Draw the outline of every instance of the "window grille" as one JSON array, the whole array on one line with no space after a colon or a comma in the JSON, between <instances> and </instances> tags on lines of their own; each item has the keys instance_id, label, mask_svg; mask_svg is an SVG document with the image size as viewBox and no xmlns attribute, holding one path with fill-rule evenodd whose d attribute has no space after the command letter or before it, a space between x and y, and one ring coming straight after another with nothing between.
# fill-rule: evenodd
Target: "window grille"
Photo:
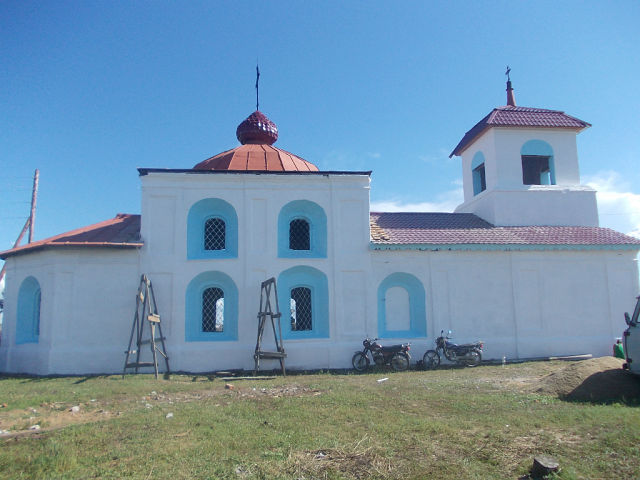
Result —
<instances>
[{"instance_id":1,"label":"window grille","mask_svg":"<svg viewBox=\"0 0 640 480\"><path fill-rule=\"evenodd\" d=\"M204 235L205 250L225 250L226 223L220 218L210 218L205 222Z\"/></svg>"},{"instance_id":2,"label":"window grille","mask_svg":"<svg viewBox=\"0 0 640 480\"><path fill-rule=\"evenodd\" d=\"M224 293L222 289L214 287L208 288L203 292L202 307L202 332L223 332L224 324Z\"/></svg>"},{"instance_id":3,"label":"window grille","mask_svg":"<svg viewBox=\"0 0 640 480\"><path fill-rule=\"evenodd\" d=\"M289 229L289 248L292 250L310 250L310 232L309 223L303 219L295 219L290 222Z\"/></svg>"},{"instance_id":4,"label":"window grille","mask_svg":"<svg viewBox=\"0 0 640 480\"><path fill-rule=\"evenodd\" d=\"M291 327L292 331L299 331L312 330L312 314L311 289L306 287L298 287L292 289L290 302L291 312Z\"/></svg>"}]
</instances>

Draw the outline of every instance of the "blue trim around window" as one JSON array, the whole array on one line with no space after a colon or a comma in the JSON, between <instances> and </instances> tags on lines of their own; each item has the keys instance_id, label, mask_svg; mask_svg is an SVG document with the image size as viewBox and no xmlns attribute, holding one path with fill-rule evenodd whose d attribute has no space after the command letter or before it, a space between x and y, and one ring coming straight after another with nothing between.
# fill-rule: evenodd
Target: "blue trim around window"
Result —
<instances>
[{"instance_id":1,"label":"blue trim around window","mask_svg":"<svg viewBox=\"0 0 640 480\"><path fill-rule=\"evenodd\" d=\"M34 343L38 343L39 339L41 300L41 291L39 283L33 276L28 276L22 283L19 289L18 295L17 314L16 337L16 344Z\"/></svg>"},{"instance_id":2,"label":"blue trim around window","mask_svg":"<svg viewBox=\"0 0 640 480\"><path fill-rule=\"evenodd\" d=\"M485 172L486 172L486 168L485 158L482 152L478 151L474 156L472 160L471 166L473 185L473 192L474 196L477 195L486 189L486 173L485 174L484 189L483 186L483 179L479 170L475 170L483 164L485 167Z\"/></svg>"},{"instance_id":3,"label":"blue trim around window","mask_svg":"<svg viewBox=\"0 0 640 480\"><path fill-rule=\"evenodd\" d=\"M550 183L542 183L546 180L541 179L541 184L547 184L556 185L555 166L554 155L552 147L545 141L534 139L526 142L521 148L520 156L544 156L549 157L549 178Z\"/></svg>"},{"instance_id":4,"label":"blue trim around window","mask_svg":"<svg viewBox=\"0 0 640 480\"><path fill-rule=\"evenodd\" d=\"M216 271L208 271L198 275L187 285L185 304L185 338L186 342L199 341L234 341L238 339L238 290L232 279L224 273ZM202 332L202 312L203 292L208 288L221 288L224 293L224 328L222 332Z\"/></svg>"},{"instance_id":5,"label":"blue trim around window","mask_svg":"<svg viewBox=\"0 0 640 480\"><path fill-rule=\"evenodd\" d=\"M378 289L378 336L381 338L410 338L425 337L427 329L426 320L425 293L424 288L420 280L411 274L403 273L393 273L385 278L381 283ZM386 325L386 293L388 289L394 287L400 287L405 289L408 293L409 299L410 321L410 330L395 331L387 330Z\"/></svg>"},{"instance_id":6,"label":"blue trim around window","mask_svg":"<svg viewBox=\"0 0 640 480\"><path fill-rule=\"evenodd\" d=\"M282 207L278 217L278 258L326 258L327 254L327 218L323 208L313 202L305 200L297 200L289 203ZM310 243L310 250L293 250L289 248L289 228L291 221L296 219L304 219L309 223Z\"/></svg>"},{"instance_id":7,"label":"blue trim around window","mask_svg":"<svg viewBox=\"0 0 640 480\"><path fill-rule=\"evenodd\" d=\"M306 266L296 266L284 271L279 275L277 283L279 308L282 314L281 321L283 339L291 339L329 338L329 316L328 307L329 303L328 292L328 280L324 273L314 268ZM297 287L306 287L311 290L312 324L312 330L295 331L291 330L290 309L291 290Z\"/></svg>"},{"instance_id":8,"label":"blue trim around window","mask_svg":"<svg viewBox=\"0 0 640 480\"><path fill-rule=\"evenodd\" d=\"M233 206L224 200L216 198L208 198L196 202L189 210L187 221L187 259L208 259L237 258L238 254L238 220L236 212ZM206 221L211 218L219 218L225 221L225 249L221 250L205 250L204 237Z\"/></svg>"}]
</instances>

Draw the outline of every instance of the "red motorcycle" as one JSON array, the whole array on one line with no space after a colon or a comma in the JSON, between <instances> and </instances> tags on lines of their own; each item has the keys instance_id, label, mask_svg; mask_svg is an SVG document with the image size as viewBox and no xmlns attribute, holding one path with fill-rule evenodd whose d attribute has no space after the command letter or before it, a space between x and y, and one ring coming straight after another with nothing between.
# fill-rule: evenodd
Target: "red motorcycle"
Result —
<instances>
[{"instance_id":1,"label":"red motorcycle","mask_svg":"<svg viewBox=\"0 0 640 480\"><path fill-rule=\"evenodd\" d=\"M409 368L410 360L409 349L410 351L410 344L399 344L388 346L383 346L379 343L377 338L372 340L367 337L363 342L364 349L355 353L352 359L352 364L355 370L359 372L363 372L370 366L370 360L368 354L369 352L376 366L381 366L389 364L396 371L404 371Z\"/></svg>"}]
</instances>

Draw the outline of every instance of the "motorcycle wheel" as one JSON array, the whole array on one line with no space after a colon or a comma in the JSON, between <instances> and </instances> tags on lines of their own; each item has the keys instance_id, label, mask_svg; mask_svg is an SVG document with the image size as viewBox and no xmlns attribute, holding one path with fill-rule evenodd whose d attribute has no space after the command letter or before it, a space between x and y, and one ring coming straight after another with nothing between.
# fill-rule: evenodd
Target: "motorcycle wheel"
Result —
<instances>
[{"instance_id":1,"label":"motorcycle wheel","mask_svg":"<svg viewBox=\"0 0 640 480\"><path fill-rule=\"evenodd\" d=\"M438 353L434 350L427 350L423 357L423 362L424 368L428 370L437 368L440 363L440 357Z\"/></svg>"},{"instance_id":2,"label":"motorcycle wheel","mask_svg":"<svg viewBox=\"0 0 640 480\"><path fill-rule=\"evenodd\" d=\"M481 352L477 350L473 350L468 354L472 357L468 360L466 360L465 365L469 367L474 367L480 364L482 359L481 354Z\"/></svg>"},{"instance_id":3,"label":"motorcycle wheel","mask_svg":"<svg viewBox=\"0 0 640 480\"><path fill-rule=\"evenodd\" d=\"M391 366L394 371L406 371L409 367L409 362L410 364L409 358L406 354L402 353L395 353L392 357L390 361Z\"/></svg>"},{"instance_id":4,"label":"motorcycle wheel","mask_svg":"<svg viewBox=\"0 0 640 480\"><path fill-rule=\"evenodd\" d=\"M369 358L365 354L361 352L357 352L352 358L352 364L354 369L359 372L362 372L368 369L370 363Z\"/></svg>"}]
</instances>

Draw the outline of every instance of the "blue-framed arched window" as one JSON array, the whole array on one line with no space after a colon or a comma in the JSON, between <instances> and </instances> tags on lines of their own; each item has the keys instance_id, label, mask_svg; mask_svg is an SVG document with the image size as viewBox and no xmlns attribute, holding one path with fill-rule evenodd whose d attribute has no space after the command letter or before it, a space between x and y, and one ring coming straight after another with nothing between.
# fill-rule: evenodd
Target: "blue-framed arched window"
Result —
<instances>
[{"instance_id":1,"label":"blue-framed arched window","mask_svg":"<svg viewBox=\"0 0 640 480\"><path fill-rule=\"evenodd\" d=\"M327 218L323 208L313 202L305 200L297 200L289 203L282 207L278 217L278 257L283 258L326 258L327 252Z\"/></svg>"},{"instance_id":2,"label":"blue-framed arched window","mask_svg":"<svg viewBox=\"0 0 640 480\"><path fill-rule=\"evenodd\" d=\"M37 343L39 339L40 327L41 295L41 290L39 282L33 277L29 275L22 283L19 289L18 295L17 314L16 339L16 344L33 343Z\"/></svg>"},{"instance_id":3,"label":"blue-framed arched window","mask_svg":"<svg viewBox=\"0 0 640 480\"><path fill-rule=\"evenodd\" d=\"M326 275L322 272L314 268L306 266L296 266L284 271L279 275L277 283L279 308L282 314L281 320L283 339L329 338L328 281Z\"/></svg>"},{"instance_id":4,"label":"blue-framed arched window","mask_svg":"<svg viewBox=\"0 0 640 480\"><path fill-rule=\"evenodd\" d=\"M555 185L556 183L554 158L553 149L547 142L540 140L529 140L521 147L521 156L523 176L523 184L528 185Z\"/></svg>"},{"instance_id":5,"label":"blue-framed arched window","mask_svg":"<svg viewBox=\"0 0 640 480\"><path fill-rule=\"evenodd\" d=\"M208 271L200 274L190 281L186 289L185 310L185 341L233 341L238 339L238 290L232 279L227 275L218 271Z\"/></svg>"},{"instance_id":6,"label":"blue-framed arched window","mask_svg":"<svg viewBox=\"0 0 640 480\"><path fill-rule=\"evenodd\" d=\"M474 196L477 195L486 189L485 161L485 158L482 152L478 151L474 156L472 160L471 166L473 186L473 192Z\"/></svg>"},{"instance_id":7,"label":"blue-framed arched window","mask_svg":"<svg viewBox=\"0 0 640 480\"><path fill-rule=\"evenodd\" d=\"M378 289L378 336L382 338L404 337L409 338L422 337L426 336L426 312L424 287L419 279L409 273L393 273L385 278L381 283Z\"/></svg>"},{"instance_id":8,"label":"blue-framed arched window","mask_svg":"<svg viewBox=\"0 0 640 480\"><path fill-rule=\"evenodd\" d=\"M187 219L187 259L205 259L236 258L238 254L238 221L236 212L233 206L224 200L216 198L207 198L197 202L190 208Z\"/></svg>"}]
</instances>

